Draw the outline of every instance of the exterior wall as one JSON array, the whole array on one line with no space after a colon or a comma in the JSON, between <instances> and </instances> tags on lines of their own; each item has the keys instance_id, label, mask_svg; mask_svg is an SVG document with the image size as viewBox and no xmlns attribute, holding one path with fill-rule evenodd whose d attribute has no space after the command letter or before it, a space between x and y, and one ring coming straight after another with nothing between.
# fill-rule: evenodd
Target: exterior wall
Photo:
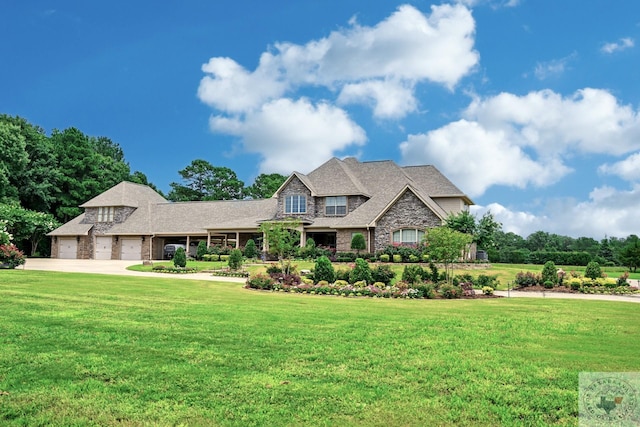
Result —
<instances>
[{"instance_id":1,"label":"exterior wall","mask_svg":"<svg viewBox=\"0 0 640 427\"><path fill-rule=\"evenodd\" d=\"M142 242L141 259L144 260L151 260L151 246L150 242L151 236L144 236L145 240Z\"/></svg>"},{"instance_id":2,"label":"exterior wall","mask_svg":"<svg viewBox=\"0 0 640 427\"><path fill-rule=\"evenodd\" d=\"M59 247L58 242L59 238L55 236L51 238L51 258L58 258L59 256Z\"/></svg>"},{"instance_id":3,"label":"exterior wall","mask_svg":"<svg viewBox=\"0 0 640 427\"><path fill-rule=\"evenodd\" d=\"M110 230L113 225L123 223L134 212L136 208L130 207L115 207L114 212L114 222L97 222L98 216L98 208L87 208L85 211L85 217L81 223L93 224L92 233L96 235L103 235Z\"/></svg>"},{"instance_id":4,"label":"exterior wall","mask_svg":"<svg viewBox=\"0 0 640 427\"><path fill-rule=\"evenodd\" d=\"M369 199L363 196L347 196L347 214L352 212ZM326 197L316 197L315 204L315 217L327 217L325 213L325 207ZM328 216L331 217L335 217L332 215Z\"/></svg>"},{"instance_id":5,"label":"exterior wall","mask_svg":"<svg viewBox=\"0 0 640 427\"><path fill-rule=\"evenodd\" d=\"M374 251L381 250L392 243L392 232L405 227L424 228L440 226L442 222L440 218L423 203L411 192L407 191L378 221L376 225L375 236L375 246Z\"/></svg>"},{"instance_id":6,"label":"exterior wall","mask_svg":"<svg viewBox=\"0 0 640 427\"><path fill-rule=\"evenodd\" d=\"M287 186L283 189L279 195L277 208L276 219L295 218L302 220L311 220L315 217L316 211L316 202L315 198L311 197L311 192L298 178L294 176ZM307 203L307 214L285 214L285 198L290 195L306 195Z\"/></svg>"},{"instance_id":7,"label":"exterior wall","mask_svg":"<svg viewBox=\"0 0 640 427\"><path fill-rule=\"evenodd\" d=\"M78 243L78 247L77 258L80 259L91 259L93 252L93 240L91 235L86 236L81 236Z\"/></svg>"},{"instance_id":8,"label":"exterior wall","mask_svg":"<svg viewBox=\"0 0 640 427\"><path fill-rule=\"evenodd\" d=\"M465 205L463 200L459 198L432 198L445 212L450 213L456 214L465 210Z\"/></svg>"},{"instance_id":9,"label":"exterior wall","mask_svg":"<svg viewBox=\"0 0 640 427\"><path fill-rule=\"evenodd\" d=\"M337 239L336 246L336 251L341 252L357 252L351 249L351 242L353 233L361 233L364 237L366 242L368 243L368 234L366 229L340 229L342 230L337 230L337 234L336 239Z\"/></svg>"}]
</instances>

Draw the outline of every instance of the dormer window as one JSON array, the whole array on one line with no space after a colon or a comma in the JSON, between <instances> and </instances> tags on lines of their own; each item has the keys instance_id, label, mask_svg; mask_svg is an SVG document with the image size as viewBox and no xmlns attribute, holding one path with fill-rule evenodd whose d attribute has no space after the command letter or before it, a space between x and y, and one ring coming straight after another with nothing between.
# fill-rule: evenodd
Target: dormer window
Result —
<instances>
[{"instance_id":1,"label":"dormer window","mask_svg":"<svg viewBox=\"0 0 640 427\"><path fill-rule=\"evenodd\" d=\"M306 195L290 195L285 197L285 214L303 214L307 212L306 201Z\"/></svg>"},{"instance_id":2,"label":"dormer window","mask_svg":"<svg viewBox=\"0 0 640 427\"><path fill-rule=\"evenodd\" d=\"M98 213L97 222L113 222L114 214L114 207L99 207L98 209Z\"/></svg>"},{"instance_id":3,"label":"dormer window","mask_svg":"<svg viewBox=\"0 0 640 427\"><path fill-rule=\"evenodd\" d=\"M347 211L347 200L346 196L338 196L334 197L326 197L325 204L325 214L328 216L342 216L346 215Z\"/></svg>"}]
</instances>

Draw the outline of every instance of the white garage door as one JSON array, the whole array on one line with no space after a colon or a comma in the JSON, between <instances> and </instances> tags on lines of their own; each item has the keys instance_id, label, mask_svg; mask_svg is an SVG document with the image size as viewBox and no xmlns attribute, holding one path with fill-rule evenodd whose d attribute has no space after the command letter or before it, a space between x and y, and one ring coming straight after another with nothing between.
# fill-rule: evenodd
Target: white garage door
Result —
<instances>
[{"instance_id":1,"label":"white garage door","mask_svg":"<svg viewBox=\"0 0 640 427\"><path fill-rule=\"evenodd\" d=\"M121 239L121 260L141 260L142 258L141 256L142 242L140 238L134 239Z\"/></svg>"},{"instance_id":2,"label":"white garage door","mask_svg":"<svg viewBox=\"0 0 640 427\"><path fill-rule=\"evenodd\" d=\"M77 249L78 243L76 238L60 238L59 241L59 245L58 258L65 259L77 259Z\"/></svg>"},{"instance_id":3,"label":"white garage door","mask_svg":"<svg viewBox=\"0 0 640 427\"><path fill-rule=\"evenodd\" d=\"M111 260L112 240L111 236L96 237L95 259L102 260Z\"/></svg>"}]
</instances>

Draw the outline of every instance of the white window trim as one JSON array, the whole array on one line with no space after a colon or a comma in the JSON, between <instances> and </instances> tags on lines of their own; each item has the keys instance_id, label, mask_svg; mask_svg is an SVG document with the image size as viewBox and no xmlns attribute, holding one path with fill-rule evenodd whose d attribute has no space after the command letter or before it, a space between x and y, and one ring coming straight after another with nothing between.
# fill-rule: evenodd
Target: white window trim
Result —
<instances>
[{"instance_id":1,"label":"white window trim","mask_svg":"<svg viewBox=\"0 0 640 427\"><path fill-rule=\"evenodd\" d=\"M394 230L391 234L391 241L393 245L415 245L420 244L425 233L425 230L421 228L409 227L405 227L398 229ZM403 241L404 233L410 231L416 233L414 234L416 241ZM396 233L400 233L399 236L400 238L398 242L394 238Z\"/></svg>"},{"instance_id":2,"label":"white window trim","mask_svg":"<svg viewBox=\"0 0 640 427\"><path fill-rule=\"evenodd\" d=\"M307 214L307 196L303 194L295 194L293 195L289 195L285 196L284 207L284 214ZM297 205L298 209L294 211L294 205L293 201L295 197L297 201ZM290 207L288 210L289 203L287 202L291 200Z\"/></svg>"},{"instance_id":3,"label":"white window trim","mask_svg":"<svg viewBox=\"0 0 640 427\"><path fill-rule=\"evenodd\" d=\"M97 222L113 222L114 218L115 208L113 207L99 207L98 209Z\"/></svg>"},{"instance_id":4,"label":"white window trim","mask_svg":"<svg viewBox=\"0 0 640 427\"><path fill-rule=\"evenodd\" d=\"M346 196L326 196L325 199L325 216L346 216L347 212L348 201ZM337 211L338 207L344 207L344 213L338 213ZM328 213L328 207L334 207L334 213ZM338 199L343 199L345 204L338 204ZM332 203L329 202L332 201Z\"/></svg>"}]
</instances>

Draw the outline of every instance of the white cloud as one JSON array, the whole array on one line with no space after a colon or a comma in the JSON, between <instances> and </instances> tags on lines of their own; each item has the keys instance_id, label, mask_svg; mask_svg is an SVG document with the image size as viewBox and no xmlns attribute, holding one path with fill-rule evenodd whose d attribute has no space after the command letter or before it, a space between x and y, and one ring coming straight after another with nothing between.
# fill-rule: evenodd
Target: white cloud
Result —
<instances>
[{"instance_id":1,"label":"white cloud","mask_svg":"<svg viewBox=\"0 0 640 427\"><path fill-rule=\"evenodd\" d=\"M622 38L616 42L606 43L600 48L601 52L609 54L616 53L614 52L625 50L634 47L635 41L631 38Z\"/></svg>"},{"instance_id":2,"label":"white cloud","mask_svg":"<svg viewBox=\"0 0 640 427\"><path fill-rule=\"evenodd\" d=\"M282 98L265 104L258 110L248 113L246 119L232 118L221 116L214 116L209 120L212 130L237 136L242 139L244 149L248 152L260 154L263 158L260 167L260 172L289 174L293 168L304 173L311 171L336 153L350 147L364 144L367 138L364 130L351 120L345 111L325 103L315 105L304 99L296 101Z\"/></svg>"},{"instance_id":3,"label":"white cloud","mask_svg":"<svg viewBox=\"0 0 640 427\"><path fill-rule=\"evenodd\" d=\"M360 26L353 19L349 28L333 32L326 38L311 41L304 45L289 43L276 43L272 51L263 53L256 71L250 72L231 59L214 57L202 68L207 75L201 80L198 95L202 101L221 111L235 113L248 110L306 85L322 85L332 90L351 85L367 87L370 96L372 88L389 88L397 92L399 87L412 95L403 94L404 102L397 103L397 111L389 111L390 105L382 106L376 101L377 112L387 117L398 117L412 110L407 105L407 98L414 104L413 89L416 82L428 81L453 88L461 78L470 73L479 61L479 55L474 49L475 22L469 10L461 5L444 5L432 6L429 17L410 5L402 5L390 16L373 27ZM377 93L373 98L378 101L383 98Z\"/></svg>"},{"instance_id":4,"label":"white cloud","mask_svg":"<svg viewBox=\"0 0 640 427\"><path fill-rule=\"evenodd\" d=\"M476 98L463 113L465 119L424 134L410 136L400 147L404 164L434 163L458 185L471 195L477 196L483 194L489 186L500 185L524 188L530 185L541 187L555 183L572 170L565 163L566 159L578 153L620 155L640 149L640 115L630 107L620 105L608 91L593 89L584 89L567 98L550 91L533 92L521 97L506 93L484 99Z\"/></svg>"},{"instance_id":5,"label":"white cloud","mask_svg":"<svg viewBox=\"0 0 640 427\"><path fill-rule=\"evenodd\" d=\"M534 74L538 80L543 80L553 77L558 76L564 73L567 68L569 62L576 57L575 53L566 57L545 62L538 62L535 67Z\"/></svg>"},{"instance_id":6,"label":"white cloud","mask_svg":"<svg viewBox=\"0 0 640 427\"><path fill-rule=\"evenodd\" d=\"M413 87L408 87L400 82L388 81L366 81L368 82L348 84L344 86L337 100L340 105L356 103L365 104L374 104L373 111L375 117L389 119L399 118L417 109L417 101L413 94Z\"/></svg>"},{"instance_id":7,"label":"white cloud","mask_svg":"<svg viewBox=\"0 0 640 427\"><path fill-rule=\"evenodd\" d=\"M604 164L600 166L598 170L600 173L618 176L625 180L633 182L640 182L640 152L633 154L625 159L613 164Z\"/></svg>"},{"instance_id":8,"label":"white cloud","mask_svg":"<svg viewBox=\"0 0 640 427\"><path fill-rule=\"evenodd\" d=\"M556 182L571 170L555 159L549 159L544 161L533 159L521 148L512 143L511 133L498 129L493 130L485 128L477 122L460 120L434 131L419 135L409 135L408 139L399 146L405 162L410 164L431 163L435 164L457 185L462 188L472 197L482 195L490 186L497 185L513 186L524 189L527 185L544 186Z\"/></svg>"},{"instance_id":9,"label":"white cloud","mask_svg":"<svg viewBox=\"0 0 640 427\"><path fill-rule=\"evenodd\" d=\"M552 201L541 213L535 213L513 210L498 203L493 203L486 206L478 206L474 208L474 214L481 216L484 212L490 210L495 220L503 224L503 231L507 232L511 231L526 238L530 234L536 231L543 230L547 232L574 237L590 237L599 240L606 236L623 238L633 234L638 234L637 210L640 205L640 186L635 186L628 190L619 190L609 187L595 188L590 194L588 200L580 202L573 199L560 199Z\"/></svg>"}]
</instances>

